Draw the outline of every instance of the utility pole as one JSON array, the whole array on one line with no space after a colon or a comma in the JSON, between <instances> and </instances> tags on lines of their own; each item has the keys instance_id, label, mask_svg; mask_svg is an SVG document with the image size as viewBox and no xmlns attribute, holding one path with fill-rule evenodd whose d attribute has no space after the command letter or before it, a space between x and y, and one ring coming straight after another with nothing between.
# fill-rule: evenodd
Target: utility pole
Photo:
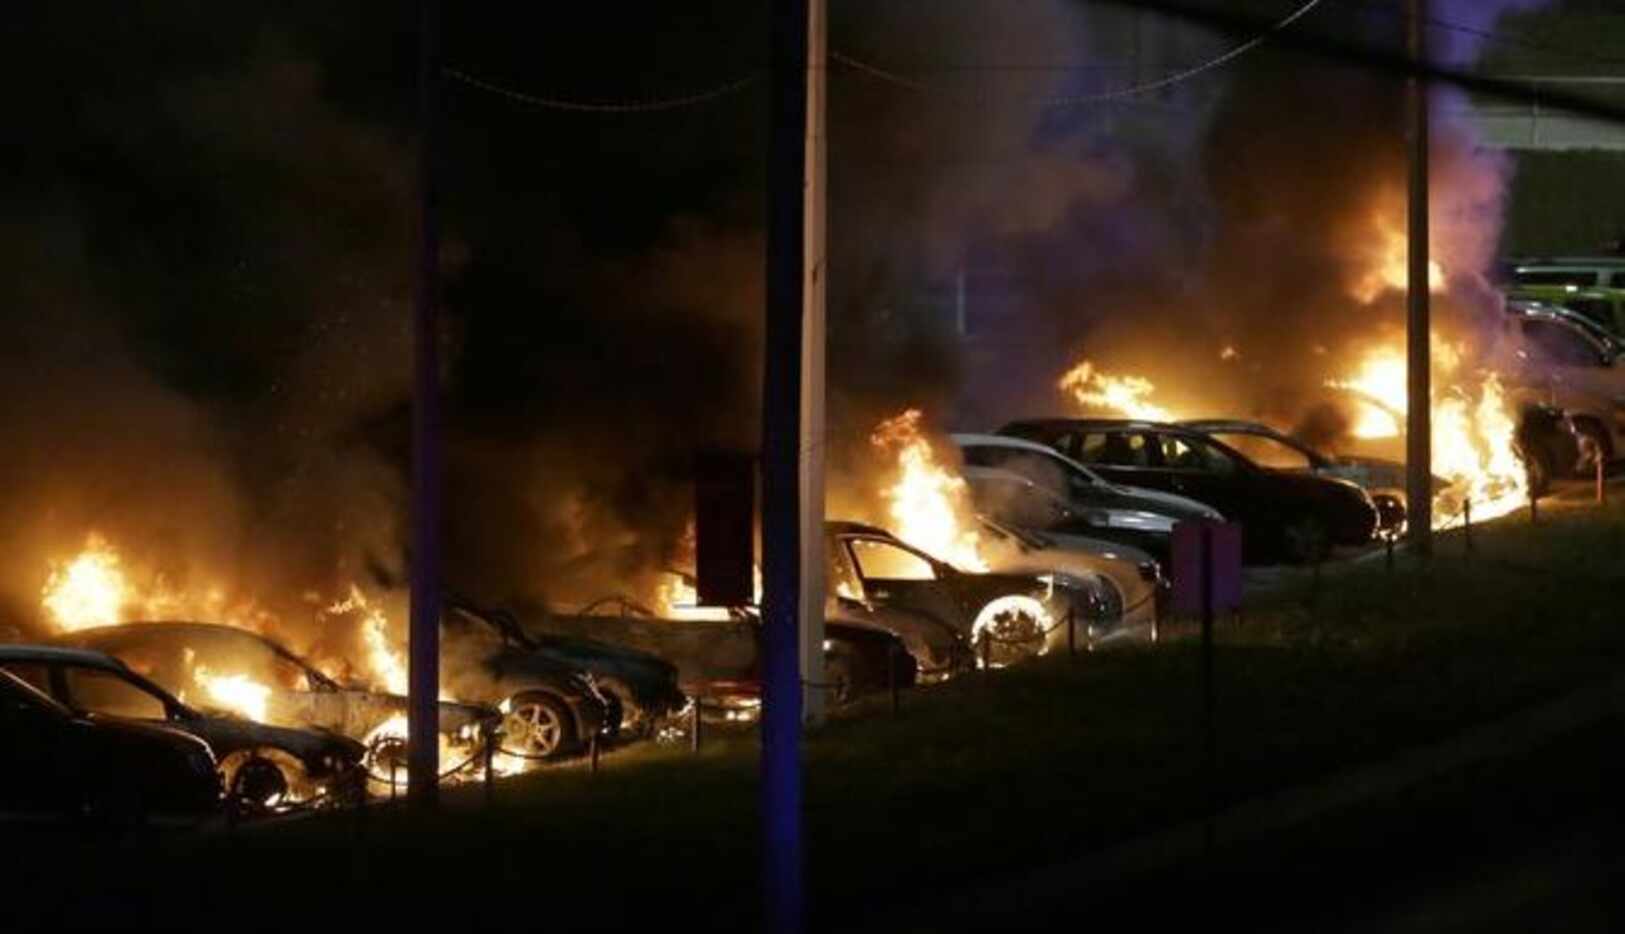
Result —
<instances>
[{"instance_id":1,"label":"utility pole","mask_svg":"<svg viewBox=\"0 0 1625 934\"><path fill-rule=\"evenodd\" d=\"M439 386L439 227L437 193L440 93L439 0L420 0L418 191L417 267L414 294L414 390L412 416L412 471L408 691L408 795L414 806L432 807L438 802L438 683L441 600L441 503L442 447Z\"/></svg>"},{"instance_id":2,"label":"utility pole","mask_svg":"<svg viewBox=\"0 0 1625 934\"><path fill-rule=\"evenodd\" d=\"M764 915L767 930L780 934L799 934L803 930L802 783L800 748L803 702L799 616L804 605L802 481L804 354L808 244L807 214L810 36L811 0L774 0L771 15L772 86L769 147L762 431L763 648L762 655L763 686L761 784Z\"/></svg>"},{"instance_id":3,"label":"utility pole","mask_svg":"<svg viewBox=\"0 0 1625 934\"><path fill-rule=\"evenodd\" d=\"M805 77L807 104L805 151L803 280L804 285L801 422L801 546L800 655L804 692L803 720L812 724L822 720L827 703L824 663L824 614L826 597L824 533L826 434L825 419L826 189L827 0L809 0L808 55Z\"/></svg>"},{"instance_id":4,"label":"utility pole","mask_svg":"<svg viewBox=\"0 0 1625 934\"><path fill-rule=\"evenodd\" d=\"M1410 174L1409 178L1407 320L1407 524L1412 552L1425 557L1432 553L1431 390L1429 244L1429 125L1427 83L1415 73L1406 82ZM1427 0L1407 0L1407 41L1410 58L1419 65L1427 60L1426 28Z\"/></svg>"}]
</instances>

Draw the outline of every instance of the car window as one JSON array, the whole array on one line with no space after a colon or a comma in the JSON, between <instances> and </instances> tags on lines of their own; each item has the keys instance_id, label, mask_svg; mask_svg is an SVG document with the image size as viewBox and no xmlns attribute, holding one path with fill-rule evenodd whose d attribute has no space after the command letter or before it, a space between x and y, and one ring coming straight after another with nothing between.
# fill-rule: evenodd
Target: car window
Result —
<instances>
[{"instance_id":1,"label":"car window","mask_svg":"<svg viewBox=\"0 0 1625 934\"><path fill-rule=\"evenodd\" d=\"M1093 462L1108 466L1140 468L1151 466L1151 441L1145 434L1138 432L1107 432L1104 437L1103 442L1098 452L1098 460Z\"/></svg>"},{"instance_id":2,"label":"car window","mask_svg":"<svg viewBox=\"0 0 1625 934\"><path fill-rule=\"evenodd\" d=\"M1309 470L1313 465L1308 455L1301 450L1276 438L1263 435L1240 432L1213 433L1215 438L1262 467L1283 470Z\"/></svg>"},{"instance_id":3,"label":"car window","mask_svg":"<svg viewBox=\"0 0 1625 934\"><path fill-rule=\"evenodd\" d=\"M852 599L860 599L862 592L859 582L845 551L837 540L829 539L826 544L828 575L826 586L829 592Z\"/></svg>"},{"instance_id":4,"label":"car window","mask_svg":"<svg viewBox=\"0 0 1625 934\"><path fill-rule=\"evenodd\" d=\"M1539 320L1525 320L1522 326L1523 333L1534 355L1540 360L1549 364L1567 366L1602 366L1602 357L1598 348L1578 331L1549 321Z\"/></svg>"},{"instance_id":5,"label":"car window","mask_svg":"<svg viewBox=\"0 0 1625 934\"><path fill-rule=\"evenodd\" d=\"M1517 285L1528 286L1561 286L1594 287L1599 284L1600 273L1589 270L1567 270L1532 269L1515 271L1514 280Z\"/></svg>"},{"instance_id":6,"label":"car window","mask_svg":"<svg viewBox=\"0 0 1625 934\"><path fill-rule=\"evenodd\" d=\"M1161 435L1158 452L1162 466L1170 470L1220 474L1232 473L1236 468L1233 459L1223 452L1199 439L1176 435Z\"/></svg>"},{"instance_id":7,"label":"car window","mask_svg":"<svg viewBox=\"0 0 1625 934\"><path fill-rule=\"evenodd\" d=\"M936 576L935 569L930 562L915 553L891 543L873 539L851 539L851 551L859 572L865 579L888 580L934 580Z\"/></svg>"},{"instance_id":8,"label":"car window","mask_svg":"<svg viewBox=\"0 0 1625 934\"><path fill-rule=\"evenodd\" d=\"M21 680L48 696L52 694L50 686L48 666L42 662L8 661L3 667Z\"/></svg>"},{"instance_id":9,"label":"car window","mask_svg":"<svg viewBox=\"0 0 1625 934\"><path fill-rule=\"evenodd\" d=\"M83 711L133 719L162 720L167 717L168 710L162 698L114 673L102 670L69 666L64 669L69 701L73 707Z\"/></svg>"}]
</instances>

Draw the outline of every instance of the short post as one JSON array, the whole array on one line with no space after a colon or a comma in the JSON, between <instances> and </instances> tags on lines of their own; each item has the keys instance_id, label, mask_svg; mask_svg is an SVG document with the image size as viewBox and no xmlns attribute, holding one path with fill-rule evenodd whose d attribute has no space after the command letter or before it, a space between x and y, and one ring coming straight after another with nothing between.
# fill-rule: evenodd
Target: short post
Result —
<instances>
[{"instance_id":1,"label":"short post","mask_svg":"<svg viewBox=\"0 0 1625 934\"><path fill-rule=\"evenodd\" d=\"M1214 603L1213 558L1213 536L1211 527L1205 526L1201 529L1201 681L1203 704L1204 761L1207 792L1207 817L1204 823L1204 855L1211 860L1214 847L1214 822L1218 803L1214 668L1213 635ZM1315 564L1317 587L1319 574L1319 562L1318 557Z\"/></svg>"},{"instance_id":2,"label":"short post","mask_svg":"<svg viewBox=\"0 0 1625 934\"><path fill-rule=\"evenodd\" d=\"M1076 654L1075 610L1069 607L1066 619L1068 651L1069 657L1075 658Z\"/></svg>"},{"instance_id":3,"label":"short post","mask_svg":"<svg viewBox=\"0 0 1625 934\"><path fill-rule=\"evenodd\" d=\"M897 667L899 659L898 647L894 643L888 647L887 668L887 685L890 698L891 712L894 717L898 715L900 706L900 693L897 674Z\"/></svg>"},{"instance_id":4,"label":"short post","mask_svg":"<svg viewBox=\"0 0 1625 934\"><path fill-rule=\"evenodd\" d=\"M1594 456L1595 470L1595 500L1597 504L1606 504L1606 467L1600 446Z\"/></svg>"},{"instance_id":5,"label":"short post","mask_svg":"<svg viewBox=\"0 0 1625 934\"><path fill-rule=\"evenodd\" d=\"M1470 497L1464 500L1463 508L1464 524L1464 550L1469 555L1473 552L1472 529L1472 502Z\"/></svg>"},{"instance_id":6,"label":"short post","mask_svg":"<svg viewBox=\"0 0 1625 934\"><path fill-rule=\"evenodd\" d=\"M485 739L484 754L484 803L489 808L494 802L494 763L495 749L497 740L494 732L488 727L483 730Z\"/></svg>"},{"instance_id":7,"label":"short post","mask_svg":"<svg viewBox=\"0 0 1625 934\"><path fill-rule=\"evenodd\" d=\"M1396 536L1395 532L1391 530L1383 534L1385 553L1385 567L1388 572L1394 571L1394 551Z\"/></svg>"},{"instance_id":8,"label":"short post","mask_svg":"<svg viewBox=\"0 0 1625 934\"><path fill-rule=\"evenodd\" d=\"M598 733L594 732L589 741L589 774L596 775L598 771L600 752L600 738Z\"/></svg>"},{"instance_id":9,"label":"short post","mask_svg":"<svg viewBox=\"0 0 1625 934\"><path fill-rule=\"evenodd\" d=\"M392 756L390 767L390 799L392 802L396 800L397 792L398 756Z\"/></svg>"},{"instance_id":10,"label":"short post","mask_svg":"<svg viewBox=\"0 0 1625 934\"><path fill-rule=\"evenodd\" d=\"M981 661L982 671L985 673L991 670L991 637L989 632L983 631L980 647Z\"/></svg>"},{"instance_id":11,"label":"short post","mask_svg":"<svg viewBox=\"0 0 1625 934\"><path fill-rule=\"evenodd\" d=\"M692 702L691 711L691 722L690 726L691 752L697 754L701 747L701 731L702 727L701 708L703 699L701 695L695 695Z\"/></svg>"},{"instance_id":12,"label":"short post","mask_svg":"<svg viewBox=\"0 0 1625 934\"><path fill-rule=\"evenodd\" d=\"M1538 499L1532 487L1529 492L1529 515L1531 524L1538 524Z\"/></svg>"}]
</instances>

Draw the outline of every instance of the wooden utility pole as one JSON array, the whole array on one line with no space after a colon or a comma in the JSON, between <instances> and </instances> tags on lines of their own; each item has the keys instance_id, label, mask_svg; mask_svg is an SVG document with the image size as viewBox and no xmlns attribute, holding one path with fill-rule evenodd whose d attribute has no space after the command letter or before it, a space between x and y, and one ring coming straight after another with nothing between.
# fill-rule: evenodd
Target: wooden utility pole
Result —
<instances>
[{"instance_id":1,"label":"wooden utility pole","mask_svg":"<svg viewBox=\"0 0 1625 934\"><path fill-rule=\"evenodd\" d=\"M1427 84L1419 75L1407 78L1407 102L1409 157L1407 352L1407 520L1411 549L1420 556L1432 554L1431 391L1429 244L1429 122ZM1407 0L1408 50L1413 62L1426 62L1426 0Z\"/></svg>"},{"instance_id":2,"label":"wooden utility pole","mask_svg":"<svg viewBox=\"0 0 1625 934\"><path fill-rule=\"evenodd\" d=\"M804 690L803 720L810 723L822 720L828 700L824 666L825 552L824 547L826 431L825 423L826 179L827 0L809 0L808 54L805 78L807 101L804 186L803 315L800 494L801 542L800 658Z\"/></svg>"},{"instance_id":3,"label":"wooden utility pole","mask_svg":"<svg viewBox=\"0 0 1625 934\"><path fill-rule=\"evenodd\" d=\"M408 776L410 801L419 806L433 807L438 799L438 685L441 602L441 507L442 445L440 413L438 304L440 299L437 183L440 94L439 0L420 0L418 191L417 267L414 294L414 388L412 418L412 473L408 690Z\"/></svg>"}]
</instances>

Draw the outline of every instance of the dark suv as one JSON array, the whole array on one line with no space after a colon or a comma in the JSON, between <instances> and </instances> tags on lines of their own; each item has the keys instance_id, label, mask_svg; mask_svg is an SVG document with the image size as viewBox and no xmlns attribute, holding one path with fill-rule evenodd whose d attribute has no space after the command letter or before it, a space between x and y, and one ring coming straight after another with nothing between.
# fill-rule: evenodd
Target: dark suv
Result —
<instances>
[{"instance_id":1,"label":"dark suv","mask_svg":"<svg viewBox=\"0 0 1625 934\"><path fill-rule=\"evenodd\" d=\"M1249 560L1312 561L1324 556L1332 546L1369 543L1378 525L1378 512L1370 496L1356 484L1323 476L1263 467L1230 447L1201 432L1177 425L1133 420L1056 418L1013 422L999 433L1047 444L1111 480L1125 484L1176 493L1207 504L1244 527L1244 547Z\"/></svg>"}]
</instances>

